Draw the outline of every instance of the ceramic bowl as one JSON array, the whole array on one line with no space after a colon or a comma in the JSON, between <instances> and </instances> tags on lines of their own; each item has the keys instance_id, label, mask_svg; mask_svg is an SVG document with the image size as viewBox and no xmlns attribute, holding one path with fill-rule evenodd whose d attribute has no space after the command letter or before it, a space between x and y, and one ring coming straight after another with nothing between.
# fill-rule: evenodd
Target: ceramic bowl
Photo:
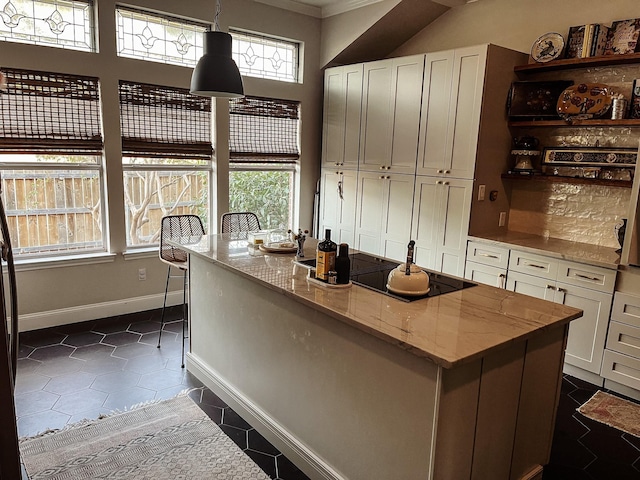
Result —
<instances>
[{"instance_id":1,"label":"ceramic bowl","mask_svg":"<svg viewBox=\"0 0 640 480\"><path fill-rule=\"evenodd\" d=\"M387 289L392 292L403 295L424 295L429 292L429 275L413 263L410 267L410 275L406 275L405 263L402 263L388 274Z\"/></svg>"}]
</instances>

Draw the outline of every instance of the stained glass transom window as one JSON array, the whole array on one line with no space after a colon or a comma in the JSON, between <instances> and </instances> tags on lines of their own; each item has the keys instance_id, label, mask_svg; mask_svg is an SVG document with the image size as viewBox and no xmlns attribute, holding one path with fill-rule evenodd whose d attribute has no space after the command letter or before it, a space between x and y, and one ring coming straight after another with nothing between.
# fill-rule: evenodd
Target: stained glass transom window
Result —
<instances>
[{"instance_id":1,"label":"stained glass transom window","mask_svg":"<svg viewBox=\"0 0 640 480\"><path fill-rule=\"evenodd\" d=\"M288 82L299 82L299 54L300 44L295 42L229 29L232 36L232 55L242 75Z\"/></svg>"},{"instance_id":2,"label":"stained glass transom window","mask_svg":"<svg viewBox=\"0 0 640 480\"><path fill-rule=\"evenodd\" d=\"M194 67L199 59L203 54L203 33L210 29L209 25L196 23L142 11L118 7L116 11L117 29L117 47L119 56L163 63Z\"/></svg>"},{"instance_id":3,"label":"stained glass transom window","mask_svg":"<svg viewBox=\"0 0 640 480\"><path fill-rule=\"evenodd\" d=\"M0 41L25 43L84 51L95 52L93 0L0 0Z\"/></svg>"}]
</instances>

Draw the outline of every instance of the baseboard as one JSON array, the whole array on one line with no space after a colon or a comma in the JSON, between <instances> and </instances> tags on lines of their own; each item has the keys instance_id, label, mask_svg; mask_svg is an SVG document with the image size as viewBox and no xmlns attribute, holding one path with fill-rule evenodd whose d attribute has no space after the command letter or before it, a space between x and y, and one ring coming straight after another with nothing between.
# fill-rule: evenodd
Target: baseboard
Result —
<instances>
[{"instance_id":1,"label":"baseboard","mask_svg":"<svg viewBox=\"0 0 640 480\"><path fill-rule=\"evenodd\" d=\"M605 378L604 387L627 397L640 401L640 391L635 389L619 383Z\"/></svg>"},{"instance_id":2,"label":"baseboard","mask_svg":"<svg viewBox=\"0 0 640 480\"><path fill-rule=\"evenodd\" d=\"M160 294L136 297L114 301L91 304L30 314L19 314L19 331L25 331L35 330L114 316L161 308L163 303L164 293ZM167 300L167 305L177 305L182 303L183 299L182 290L168 293Z\"/></svg>"},{"instance_id":3,"label":"baseboard","mask_svg":"<svg viewBox=\"0 0 640 480\"><path fill-rule=\"evenodd\" d=\"M589 372L578 367L576 367L565 362L563 368L563 373L572 376L600 387L602 387L604 383L604 378L595 373Z\"/></svg>"},{"instance_id":4,"label":"baseboard","mask_svg":"<svg viewBox=\"0 0 640 480\"><path fill-rule=\"evenodd\" d=\"M187 370L195 376L224 401L244 419L308 476L313 480L346 480L346 479L289 433L286 429L221 377L195 355L188 353L186 360Z\"/></svg>"}]
</instances>

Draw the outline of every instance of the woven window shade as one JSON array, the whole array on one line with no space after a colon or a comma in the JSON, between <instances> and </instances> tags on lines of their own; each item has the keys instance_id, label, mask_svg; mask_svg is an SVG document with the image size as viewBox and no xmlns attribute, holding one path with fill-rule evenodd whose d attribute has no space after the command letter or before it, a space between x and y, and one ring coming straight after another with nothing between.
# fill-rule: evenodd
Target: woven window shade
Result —
<instances>
[{"instance_id":1,"label":"woven window shade","mask_svg":"<svg viewBox=\"0 0 640 480\"><path fill-rule=\"evenodd\" d=\"M299 159L298 137L299 111L299 102L275 99L245 96L244 98L234 99L229 101L230 117L230 136L229 140L230 160L234 162L288 162Z\"/></svg>"},{"instance_id":2,"label":"woven window shade","mask_svg":"<svg viewBox=\"0 0 640 480\"><path fill-rule=\"evenodd\" d=\"M213 151L211 129L211 99L192 95L185 89L121 81L119 87L123 156L186 159L198 159L211 160Z\"/></svg>"},{"instance_id":3,"label":"woven window shade","mask_svg":"<svg viewBox=\"0 0 640 480\"><path fill-rule=\"evenodd\" d=\"M7 93L0 93L0 153L61 153L100 154L103 148L98 78L7 68L2 69L7 79Z\"/></svg>"}]
</instances>

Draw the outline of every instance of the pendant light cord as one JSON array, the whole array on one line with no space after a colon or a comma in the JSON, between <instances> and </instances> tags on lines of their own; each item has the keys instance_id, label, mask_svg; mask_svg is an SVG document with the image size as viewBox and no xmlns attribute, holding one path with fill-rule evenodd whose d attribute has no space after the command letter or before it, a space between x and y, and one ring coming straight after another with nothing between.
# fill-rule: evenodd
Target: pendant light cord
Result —
<instances>
[{"instance_id":1,"label":"pendant light cord","mask_svg":"<svg viewBox=\"0 0 640 480\"><path fill-rule=\"evenodd\" d=\"M220 31L220 27L218 21L221 10L220 0L216 0L216 11L214 21L214 31Z\"/></svg>"}]
</instances>

